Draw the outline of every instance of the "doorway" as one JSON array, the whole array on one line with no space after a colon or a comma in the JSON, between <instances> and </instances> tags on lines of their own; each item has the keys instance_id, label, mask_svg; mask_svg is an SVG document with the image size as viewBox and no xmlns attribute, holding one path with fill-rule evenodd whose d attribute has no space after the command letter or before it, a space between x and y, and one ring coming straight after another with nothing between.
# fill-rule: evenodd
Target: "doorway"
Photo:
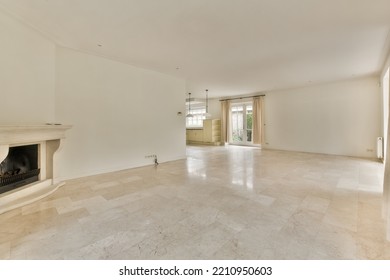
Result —
<instances>
[{"instance_id":1,"label":"doorway","mask_svg":"<svg viewBox=\"0 0 390 280\"><path fill-rule=\"evenodd\" d=\"M248 102L244 103L231 104L231 144L242 145L253 145L252 135L253 115L253 106L252 102Z\"/></svg>"}]
</instances>

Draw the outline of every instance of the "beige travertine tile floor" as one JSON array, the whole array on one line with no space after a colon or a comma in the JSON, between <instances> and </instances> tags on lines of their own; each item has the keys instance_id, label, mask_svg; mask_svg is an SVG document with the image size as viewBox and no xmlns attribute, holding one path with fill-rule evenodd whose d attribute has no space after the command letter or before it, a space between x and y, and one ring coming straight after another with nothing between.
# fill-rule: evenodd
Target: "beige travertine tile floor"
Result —
<instances>
[{"instance_id":1,"label":"beige travertine tile floor","mask_svg":"<svg viewBox=\"0 0 390 280\"><path fill-rule=\"evenodd\" d=\"M192 146L187 149L188 159L161 164L157 168L150 166L68 181L66 185L49 197L31 205L0 215L0 259L390 259L390 243L385 241L385 225L381 218L382 164L371 160L345 157L281 151L270 151L244 147L200 147Z\"/></svg>"}]
</instances>

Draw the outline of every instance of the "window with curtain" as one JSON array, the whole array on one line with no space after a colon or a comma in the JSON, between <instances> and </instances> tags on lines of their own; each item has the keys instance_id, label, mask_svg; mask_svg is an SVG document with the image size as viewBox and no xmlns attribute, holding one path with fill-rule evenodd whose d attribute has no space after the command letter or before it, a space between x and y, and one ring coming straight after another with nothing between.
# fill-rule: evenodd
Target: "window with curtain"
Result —
<instances>
[{"instance_id":1,"label":"window with curtain","mask_svg":"<svg viewBox=\"0 0 390 280\"><path fill-rule=\"evenodd\" d=\"M259 145L261 145L263 141L263 134L264 136L263 127L263 116L262 118L263 112L263 106L264 98L263 96L253 97L253 129L252 127L253 133L253 143Z\"/></svg>"},{"instance_id":2,"label":"window with curtain","mask_svg":"<svg viewBox=\"0 0 390 280\"><path fill-rule=\"evenodd\" d=\"M244 145L261 145L264 139L263 122L263 113L264 95L254 96L250 102L250 97L244 98L248 101L238 102L240 101L230 101L236 99L226 100L221 100L221 141L224 143L228 143ZM244 99L242 98L235 98L238 99Z\"/></svg>"}]
</instances>

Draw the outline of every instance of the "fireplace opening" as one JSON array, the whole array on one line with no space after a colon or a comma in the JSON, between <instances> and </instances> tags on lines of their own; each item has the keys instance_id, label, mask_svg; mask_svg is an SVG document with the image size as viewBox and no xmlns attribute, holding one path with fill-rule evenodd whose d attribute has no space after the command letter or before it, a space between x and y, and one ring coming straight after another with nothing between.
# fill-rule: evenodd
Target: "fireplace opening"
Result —
<instances>
[{"instance_id":1,"label":"fireplace opening","mask_svg":"<svg viewBox=\"0 0 390 280\"><path fill-rule=\"evenodd\" d=\"M34 182L39 180L39 176L40 170L38 167L38 144L33 145L28 145L24 146L10 147L8 155L0 164L0 194L23 186Z\"/></svg>"}]
</instances>

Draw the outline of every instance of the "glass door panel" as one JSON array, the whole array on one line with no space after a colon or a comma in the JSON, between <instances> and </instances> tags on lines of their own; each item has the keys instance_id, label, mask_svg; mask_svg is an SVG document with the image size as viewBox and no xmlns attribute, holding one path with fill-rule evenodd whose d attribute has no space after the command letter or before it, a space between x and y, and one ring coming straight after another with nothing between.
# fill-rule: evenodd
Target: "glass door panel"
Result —
<instances>
[{"instance_id":1,"label":"glass door panel","mask_svg":"<svg viewBox=\"0 0 390 280\"><path fill-rule=\"evenodd\" d=\"M252 142L252 103L247 103L243 104L233 104L231 107L231 139L233 144L240 144L244 145L253 143Z\"/></svg>"},{"instance_id":2,"label":"glass door panel","mask_svg":"<svg viewBox=\"0 0 390 280\"><path fill-rule=\"evenodd\" d=\"M253 116L252 105L247 105L246 107L245 105L246 111L246 133L247 137L246 142L251 143L252 143L252 126Z\"/></svg>"},{"instance_id":3,"label":"glass door panel","mask_svg":"<svg viewBox=\"0 0 390 280\"><path fill-rule=\"evenodd\" d=\"M243 117L243 106L239 106L233 105L231 109L232 123L232 141L235 143L240 143L244 140L243 135L244 130Z\"/></svg>"}]
</instances>

